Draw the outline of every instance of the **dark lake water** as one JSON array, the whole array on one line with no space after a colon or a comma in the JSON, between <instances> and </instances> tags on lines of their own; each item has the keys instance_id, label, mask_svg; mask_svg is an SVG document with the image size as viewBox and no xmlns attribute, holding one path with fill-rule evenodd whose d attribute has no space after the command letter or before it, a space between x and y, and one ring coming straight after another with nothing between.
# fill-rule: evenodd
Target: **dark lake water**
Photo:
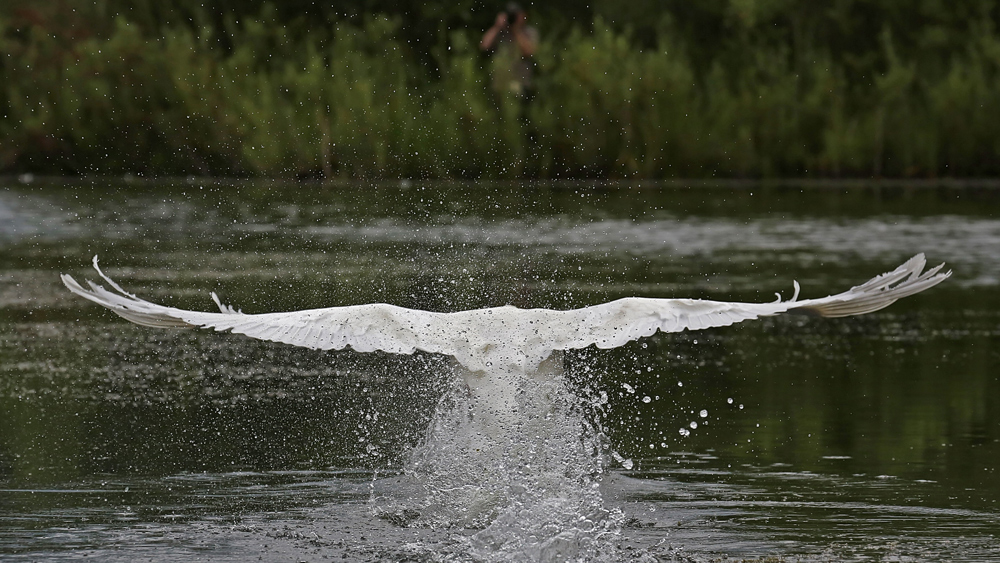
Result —
<instances>
[{"instance_id":1,"label":"dark lake water","mask_svg":"<svg viewBox=\"0 0 1000 563\"><path fill-rule=\"evenodd\" d=\"M581 395L602 398L586 417L601 432L609 467L600 484L604 505L617 519L587 558L611 561L738 561L776 557L791 561L1000 561L1000 192L962 188L712 188L611 189L506 185L411 186L260 184L218 185L194 181L175 184L43 183L0 185L0 558L7 562L87 558L116 561L522 561L534 536L515 527L491 549L481 547L477 528L412 525L379 515L374 498L400 498L410 494L400 477L453 377L446 358L421 353L411 356L312 351L212 332L166 331L135 326L65 291L58 274L95 279L89 260L97 254L106 273L143 298L179 307L211 311L209 292L250 313L378 302L439 311L495 306L572 308L632 295L769 302L800 281L805 298L839 292L924 251L931 265L946 261L955 274L943 284L872 315L846 319L772 318L730 327L656 336L613 350L568 352L563 363Z\"/></svg>"}]
</instances>

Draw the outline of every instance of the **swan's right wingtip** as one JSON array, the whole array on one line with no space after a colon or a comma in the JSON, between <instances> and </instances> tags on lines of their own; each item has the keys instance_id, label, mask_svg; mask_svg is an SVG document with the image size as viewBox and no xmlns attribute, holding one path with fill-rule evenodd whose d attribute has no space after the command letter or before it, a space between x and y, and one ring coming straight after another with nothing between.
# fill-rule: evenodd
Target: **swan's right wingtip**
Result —
<instances>
[{"instance_id":1,"label":"swan's right wingtip","mask_svg":"<svg viewBox=\"0 0 1000 563\"><path fill-rule=\"evenodd\" d=\"M805 314L826 317L840 317L857 315L877 311L902 298L916 294L935 286L951 276L951 271L941 272L945 263L925 270L926 260L924 253L918 253L891 272L876 276L867 282L842 293L818 299L808 300L798 307L790 308L787 312L795 314Z\"/></svg>"}]
</instances>

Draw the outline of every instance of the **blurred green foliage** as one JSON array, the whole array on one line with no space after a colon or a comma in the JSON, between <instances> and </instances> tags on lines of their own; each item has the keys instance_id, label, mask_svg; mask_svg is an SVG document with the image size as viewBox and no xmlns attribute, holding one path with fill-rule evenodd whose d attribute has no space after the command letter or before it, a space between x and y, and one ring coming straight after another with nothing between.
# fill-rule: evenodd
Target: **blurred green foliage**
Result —
<instances>
[{"instance_id":1,"label":"blurred green foliage","mask_svg":"<svg viewBox=\"0 0 1000 563\"><path fill-rule=\"evenodd\" d=\"M1000 175L1000 12L992 0L897 2L890 0L744 0L597 2L585 6L561 0L527 7L544 41L537 52L538 92L524 120L519 101L494 95L488 88L488 59L478 51L479 37L500 6L467 0L450 3L361 0L322 6L304 0L229 2L99 0L91 3L13 0L0 7L0 171L68 174L223 175L284 177L415 178L613 177L618 178L824 176L938 177Z\"/></svg>"}]
</instances>

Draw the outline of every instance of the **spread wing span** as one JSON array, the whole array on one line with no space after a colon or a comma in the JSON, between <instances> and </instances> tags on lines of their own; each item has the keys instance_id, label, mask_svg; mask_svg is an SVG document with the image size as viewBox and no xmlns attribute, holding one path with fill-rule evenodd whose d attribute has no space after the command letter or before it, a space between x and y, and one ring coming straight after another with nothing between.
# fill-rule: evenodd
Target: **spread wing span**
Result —
<instances>
[{"instance_id":1,"label":"spread wing span","mask_svg":"<svg viewBox=\"0 0 1000 563\"><path fill-rule=\"evenodd\" d=\"M112 289L87 281L87 289L69 275L62 275L62 282L74 293L96 303L137 324L159 328L209 328L242 334L255 338L322 350L351 348L361 352L381 351L408 355L417 350L454 356L464 367L473 371L515 370L523 372L532 370L555 350L579 349L594 345L600 348L612 348L659 331L676 332L728 325L755 318L786 313L836 317L864 314L882 309L897 300L932 287L950 276L952 272L942 272L943 264L924 271L926 260L920 253L892 271L842 293L817 299L798 300L799 287L796 282L793 299L768 303L746 303L688 299L627 298L575 310L519 309L511 306L446 313L408 309L386 304L370 304L263 314L245 314L221 303L215 293L211 294L220 312L197 312L159 305L130 294L99 270L96 255L93 266Z\"/></svg>"}]
</instances>

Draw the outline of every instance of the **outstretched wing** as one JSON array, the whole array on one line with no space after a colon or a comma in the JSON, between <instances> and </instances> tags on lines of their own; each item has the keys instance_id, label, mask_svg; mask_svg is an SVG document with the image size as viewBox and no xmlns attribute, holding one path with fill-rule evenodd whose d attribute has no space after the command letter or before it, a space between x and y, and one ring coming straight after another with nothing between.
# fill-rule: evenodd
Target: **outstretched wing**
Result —
<instances>
[{"instance_id":1,"label":"outstretched wing","mask_svg":"<svg viewBox=\"0 0 1000 563\"><path fill-rule=\"evenodd\" d=\"M212 296L221 311L217 313L190 311L151 303L127 292L100 271L95 257L93 266L114 291L88 281L89 290L67 275L62 276L63 283L74 293L103 306L137 324L160 328L197 327L234 332L256 338L322 350L351 348L362 352L379 351L408 354L418 350L455 356L465 367L476 372L505 365L528 371L545 359L553 350L579 349L592 345L610 349L659 331L674 332L720 326L785 312L833 317L863 314L884 308L897 300L932 287L950 276L950 272L940 273L943 264L923 272L926 260L919 254L896 269L840 294L818 299L797 301L798 285L793 300L759 304L686 299L627 298L595 306L566 311L505 307L448 313L439 313L409 309L383 304L373 304L265 314L244 314L222 304L213 292Z\"/></svg>"},{"instance_id":2,"label":"outstretched wing","mask_svg":"<svg viewBox=\"0 0 1000 563\"><path fill-rule=\"evenodd\" d=\"M447 335L441 313L413 310L385 304L374 304L263 314L245 314L221 303L214 292L211 296L220 309L219 313L191 311L151 303L127 292L100 270L95 255L93 263L98 273L115 292L89 281L86 289L68 275L61 275L62 281L71 292L107 308L124 318L137 324L159 328L211 328L217 331L230 331L256 338L323 350L351 348L362 352L381 351L410 355L415 349L451 355L450 344L442 338Z\"/></svg>"},{"instance_id":3,"label":"outstretched wing","mask_svg":"<svg viewBox=\"0 0 1000 563\"><path fill-rule=\"evenodd\" d=\"M879 275L867 282L842 293L817 299L798 301L799 286L795 282L795 294L791 300L760 304L684 299L626 298L604 304L560 313L559 323L576 329L564 333L565 338L553 343L555 349L572 349L583 348L593 344L601 348L614 348L636 339L651 335L658 331L675 332L730 325L738 322L785 313L800 314L824 317L839 317L864 314L882 309L902 298L922 291L936 285L949 277L952 272L941 272L942 264L923 272L926 262L923 254L918 254L891 272Z\"/></svg>"}]
</instances>

